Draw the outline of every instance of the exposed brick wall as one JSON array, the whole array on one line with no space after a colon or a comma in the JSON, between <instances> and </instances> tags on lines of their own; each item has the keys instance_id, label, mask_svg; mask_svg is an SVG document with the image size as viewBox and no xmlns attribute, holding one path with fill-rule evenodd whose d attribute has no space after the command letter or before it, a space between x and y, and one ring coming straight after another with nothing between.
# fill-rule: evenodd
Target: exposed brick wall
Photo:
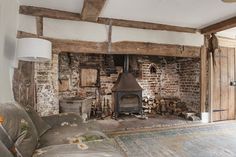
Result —
<instances>
[{"instance_id":1,"label":"exposed brick wall","mask_svg":"<svg viewBox=\"0 0 236 157\"><path fill-rule=\"evenodd\" d=\"M180 71L179 76L180 76L179 80L180 92L180 96L181 100L189 104L192 108L192 110L200 112L199 103L200 105L200 60L198 59L185 59L184 61L180 60Z\"/></svg>"},{"instance_id":2,"label":"exposed brick wall","mask_svg":"<svg viewBox=\"0 0 236 157\"><path fill-rule=\"evenodd\" d=\"M161 68L161 64L158 62L151 62L149 57L147 56L142 56L144 57L139 56L138 58L138 62L141 73L140 77L137 78L137 80L140 85L143 89L143 96L148 97L155 97L156 94L160 93L161 87L161 72L162 74ZM155 66L157 70L156 73L151 73L150 71L150 67L151 65Z\"/></svg>"},{"instance_id":3,"label":"exposed brick wall","mask_svg":"<svg viewBox=\"0 0 236 157\"><path fill-rule=\"evenodd\" d=\"M161 97L170 98L178 98L180 97L179 88L179 71L181 71L179 68L179 64L178 59L172 58L163 58L162 61L162 65L161 69L162 73L161 74L161 88L160 92Z\"/></svg>"}]
</instances>

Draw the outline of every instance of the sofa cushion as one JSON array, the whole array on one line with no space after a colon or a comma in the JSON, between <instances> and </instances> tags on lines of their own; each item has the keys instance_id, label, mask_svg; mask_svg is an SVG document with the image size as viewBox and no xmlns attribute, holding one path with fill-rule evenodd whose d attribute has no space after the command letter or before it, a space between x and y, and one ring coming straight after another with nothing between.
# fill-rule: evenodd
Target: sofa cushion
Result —
<instances>
[{"instance_id":1,"label":"sofa cushion","mask_svg":"<svg viewBox=\"0 0 236 157\"><path fill-rule=\"evenodd\" d=\"M80 136L86 138L94 139L96 138L90 135L94 134L92 135L97 135L97 138L106 138L104 134L98 131L93 131L93 133L92 134L89 128L82 124L78 126L77 124L69 124L64 126L58 127L54 127L49 130L43 135L40 137L39 144L40 142L39 148L45 147L47 146L63 144L67 144L71 143L71 139ZM94 130L95 129L90 129L92 130ZM86 136L87 135L89 136Z\"/></svg>"},{"instance_id":2,"label":"sofa cushion","mask_svg":"<svg viewBox=\"0 0 236 157\"><path fill-rule=\"evenodd\" d=\"M43 135L47 130L51 128L51 126L46 123L37 113L31 106L28 106L24 107L29 116L33 122L36 128L37 132L39 136Z\"/></svg>"},{"instance_id":3,"label":"sofa cushion","mask_svg":"<svg viewBox=\"0 0 236 157\"><path fill-rule=\"evenodd\" d=\"M4 127L3 128L2 124L0 124L0 135L2 144L4 144L4 147L15 156L22 156L22 155L17 148L17 145L22 142L23 138L25 137L27 132L26 131L22 132L22 136L21 134L15 143L8 134ZM0 151L1 153L2 146L0 146Z\"/></svg>"},{"instance_id":4,"label":"sofa cushion","mask_svg":"<svg viewBox=\"0 0 236 157\"><path fill-rule=\"evenodd\" d=\"M18 112L19 110L15 105L11 103L7 103L3 104L0 103L0 115L4 118L3 125L4 128L12 140L15 141L17 138L19 134L19 123ZM0 136L0 140L1 139L5 137Z\"/></svg>"},{"instance_id":5,"label":"sofa cushion","mask_svg":"<svg viewBox=\"0 0 236 157\"><path fill-rule=\"evenodd\" d=\"M0 104L0 115L5 118L4 119L3 126L13 141L17 141L17 140L22 134L22 132L27 131L27 134L23 140L22 139L20 143L19 142L17 148L24 157L31 157L37 145L38 141L38 135L35 126L26 112L19 104L15 103L3 103L5 104Z\"/></svg>"},{"instance_id":6,"label":"sofa cushion","mask_svg":"<svg viewBox=\"0 0 236 157\"><path fill-rule=\"evenodd\" d=\"M3 157L13 157L13 156L6 146L1 142L3 141L0 141L0 156Z\"/></svg>"},{"instance_id":7,"label":"sofa cushion","mask_svg":"<svg viewBox=\"0 0 236 157\"><path fill-rule=\"evenodd\" d=\"M113 140L103 140L101 141L95 141L87 142L83 143L89 148L85 149L81 149L77 144L69 144L55 145L46 147L36 150L33 156L34 157L78 157L123 157L124 155L118 148Z\"/></svg>"},{"instance_id":8,"label":"sofa cushion","mask_svg":"<svg viewBox=\"0 0 236 157\"><path fill-rule=\"evenodd\" d=\"M46 122L52 127L59 127L64 124L76 124L80 125L82 123L82 119L81 118L78 114L74 113L63 113L54 115L46 116L41 118Z\"/></svg>"}]
</instances>

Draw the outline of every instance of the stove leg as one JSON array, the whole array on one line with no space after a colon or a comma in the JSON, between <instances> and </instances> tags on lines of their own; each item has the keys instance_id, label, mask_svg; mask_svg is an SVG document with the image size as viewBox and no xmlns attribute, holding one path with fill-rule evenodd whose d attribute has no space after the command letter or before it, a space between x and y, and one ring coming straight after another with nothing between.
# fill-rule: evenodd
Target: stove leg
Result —
<instances>
[{"instance_id":1,"label":"stove leg","mask_svg":"<svg viewBox=\"0 0 236 157\"><path fill-rule=\"evenodd\" d=\"M142 110L141 109L140 114L143 118L144 114L144 111Z\"/></svg>"},{"instance_id":2,"label":"stove leg","mask_svg":"<svg viewBox=\"0 0 236 157\"><path fill-rule=\"evenodd\" d=\"M113 112L112 117L113 119L118 120L118 116L119 116L118 112Z\"/></svg>"}]
</instances>

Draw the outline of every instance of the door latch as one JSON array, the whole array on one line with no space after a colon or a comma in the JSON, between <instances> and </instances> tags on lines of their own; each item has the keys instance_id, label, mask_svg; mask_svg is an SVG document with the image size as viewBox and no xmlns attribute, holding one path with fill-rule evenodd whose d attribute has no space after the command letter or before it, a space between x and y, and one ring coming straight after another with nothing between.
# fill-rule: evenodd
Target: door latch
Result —
<instances>
[{"instance_id":1,"label":"door latch","mask_svg":"<svg viewBox=\"0 0 236 157\"><path fill-rule=\"evenodd\" d=\"M230 86L236 86L236 81L231 81L230 84Z\"/></svg>"}]
</instances>

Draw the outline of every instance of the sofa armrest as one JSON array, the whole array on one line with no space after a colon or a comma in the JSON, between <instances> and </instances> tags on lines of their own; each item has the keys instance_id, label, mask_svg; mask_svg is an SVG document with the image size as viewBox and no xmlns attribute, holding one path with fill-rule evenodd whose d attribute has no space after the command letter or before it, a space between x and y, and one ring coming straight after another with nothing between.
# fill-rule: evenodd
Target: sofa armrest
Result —
<instances>
[{"instance_id":1,"label":"sofa armrest","mask_svg":"<svg viewBox=\"0 0 236 157\"><path fill-rule=\"evenodd\" d=\"M60 126L70 124L81 124L82 120L80 116L74 113L63 113L55 115L54 115L42 117L42 119L46 122L52 127Z\"/></svg>"}]
</instances>

